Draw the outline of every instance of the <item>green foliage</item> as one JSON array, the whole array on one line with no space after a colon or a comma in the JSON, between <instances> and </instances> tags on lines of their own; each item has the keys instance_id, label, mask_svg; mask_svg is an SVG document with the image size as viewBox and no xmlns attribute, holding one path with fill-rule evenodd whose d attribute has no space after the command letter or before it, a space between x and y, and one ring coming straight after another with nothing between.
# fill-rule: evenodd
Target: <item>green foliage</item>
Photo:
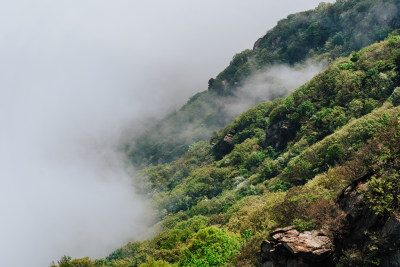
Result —
<instances>
[{"instance_id":1,"label":"green foliage","mask_svg":"<svg viewBox=\"0 0 400 267\"><path fill-rule=\"evenodd\" d=\"M398 209L400 205L400 177L397 173L390 176L385 176L377 178L376 176L373 176L369 182L367 183L370 189L366 194L369 200L371 208L375 211L375 214L379 215L383 215L388 214Z\"/></svg>"},{"instance_id":2,"label":"green foliage","mask_svg":"<svg viewBox=\"0 0 400 267\"><path fill-rule=\"evenodd\" d=\"M363 104L362 100L358 99L353 99L349 104L349 110L352 114L355 117L360 117L363 111Z\"/></svg>"},{"instance_id":3,"label":"green foliage","mask_svg":"<svg viewBox=\"0 0 400 267\"><path fill-rule=\"evenodd\" d=\"M288 113L293 111L294 107L294 101L293 97L287 96L289 97L284 98L283 102L283 106L282 104L285 113Z\"/></svg>"},{"instance_id":4,"label":"green foliage","mask_svg":"<svg viewBox=\"0 0 400 267\"><path fill-rule=\"evenodd\" d=\"M355 53L351 56L350 60L353 62L357 62L360 58L360 54L359 53Z\"/></svg>"},{"instance_id":5,"label":"green foliage","mask_svg":"<svg viewBox=\"0 0 400 267\"><path fill-rule=\"evenodd\" d=\"M344 154L344 148L339 144L333 144L327 148L326 157L325 162L326 160L327 164L332 164L336 162L341 160Z\"/></svg>"},{"instance_id":6,"label":"green foliage","mask_svg":"<svg viewBox=\"0 0 400 267\"><path fill-rule=\"evenodd\" d=\"M269 190L272 192L278 192L278 191L282 192L286 191L295 185L289 182L284 182L280 180L277 180L274 184L269 187Z\"/></svg>"},{"instance_id":7,"label":"green foliage","mask_svg":"<svg viewBox=\"0 0 400 267\"><path fill-rule=\"evenodd\" d=\"M236 203L228 210L229 220L226 225L227 229L235 232L244 233L249 230L251 230L253 236L262 232L270 231L277 226L275 222L272 218L272 216L275 212L274 207L283 201L283 197L285 193L281 192L270 193L259 196L249 196L244 198Z\"/></svg>"},{"instance_id":8,"label":"green foliage","mask_svg":"<svg viewBox=\"0 0 400 267\"><path fill-rule=\"evenodd\" d=\"M94 262L87 257L79 259L72 259L69 266L74 267L95 267L95 266Z\"/></svg>"},{"instance_id":9,"label":"green foliage","mask_svg":"<svg viewBox=\"0 0 400 267\"><path fill-rule=\"evenodd\" d=\"M389 99L391 102L392 100L393 105L397 106L398 105L400 104L400 87L396 87L393 92Z\"/></svg>"},{"instance_id":10,"label":"green foliage","mask_svg":"<svg viewBox=\"0 0 400 267\"><path fill-rule=\"evenodd\" d=\"M301 104L298 106L297 111L300 115L309 117L310 116L315 112L315 108L313 104L308 100L306 101L305 101Z\"/></svg>"},{"instance_id":11,"label":"green foliage","mask_svg":"<svg viewBox=\"0 0 400 267\"><path fill-rule=\"evenodd\" d=\"M263 153L259 152L253 152L262 150L258 143L258 139L246 139L244 142L235 146L232 152L223 159L223 162L229 161L230 165L234 165L238 166L242 165L244 168L246 165L250 168L252 166L257 165L261 163L264 157Z\"/></svg>"},{"instance_id":12,"label":"green foliage","mask_svg":"<svg viewBox=\"0 0 400 267\"><path fill-rule=\"evenodd\" d=\"M172 264L184 266L222 266L229 265L246 266L244 254L253 255L259 244L273 229L291 224L301 231L317 229L325 225L338 225L337 217L332 212L333 200L345 185L362 174L369 173L373 176L368 183L369 189L364 195L377 215L386 215L399 210L399 176L396 171L400 168L400 126L394 118L400 114L398 85L400 80L400 37L392 35L385 41L376 43L357 52L352 52L365 45L385 37L388 33L387 21L377 22L372 6L392 4L400 9L399 1L346 0L330 4L321 4L317 9L288 16L261 39L259 50L247 50L234 56L228 67L215 78L209 80L209 91L197 94L180 110L172 113L135 141L135 145L126 148L132 162L140 166L154 165L140 171L146 179L143 187L151 198L160 220L154 228L160 231L150 240L131 243L115 251L106 259L93 262L87 258L73 260L65 255L59 262L59 266L69 266L73 263L85 266L168 266ZM296 63L309 56L338 61L286 97L255 105L235 119L220 113L229 98L251 72L276 62ZM345 256L338 261L343 265L372 264L377 262L375 257L364 257L360 251L345 250ZM219 129L227 125L214 133L209 142L205 141L214 129ZM362 29L348 25L364 25Z\"/></svg>"},{"instance_id":13,"label":"green foliage","mask_svg":"<svg viewBox=\"0 0 400 267\"><path fill-rule=\"evenodd\" d=\"M159 260L157 261L153 259L150 259L149 261L138 266L141 267L176 267L179 265L175 264L171 264L163 260Z\"/></svg>"},{"instance_id":14,"label":"green foliage","mask_svg":"<svg viewBox=\"0 0 400 267\"><path fill-rule=\"evenodd\" d=\"M366 77L371 77L377 74L378 74L378 68L376 67L374 67L370 69L366 72Z\"/></svg>"},{"instance_id":15,"label":"green foliage","mask_svg":"<svg viewBox=\"0 0 400 267\"><path fill-rule=\"evenodd\" d=\"M245 230L241 235L242 237L245 241L249 241L250 239L253 235L251 229L249 229Z\"/></svg>"},{"instance_id":16,"label":"green foliage","mask_svg":"<svg viewBox=\"0 0 400 267\"><path fill-rule=\"evenodd\" d=\"M246 185L241 187L237 190L235 195L237 199L240 199L246 196L257 195L261 194L262 193L256 186L252 185Z\"/></svg>"},{"instance_id":17,"label":"green foliage","mask_svg":"<svg viewBox=\"0 0 400 267\"><path fill-rule=\"evenodd\" d=\"M192 237L193 234L206 227L206 223L207 219L203 216L196 216L185 221L179 222L176 226L171 229L168 229L160 233L152 239L152 242L157 250L172 250L178 247Z\"/></svg>"},{"instance_id":18,"label":"green foliage","mask_svg":"<svg viewBox=\"0 0 400 267\"><path fill-rule=\"evenodd\" d=\"M400 36L398 35L391 35L391 33L387 39L388 41L388 45L392 47L394 47L398 45L400 41Z\"/></svg>"},{"instance_id":19,"label":"green foliage","mask_svg":"<svg viewBox=\"0 0 400 267\"><path fill-rule=\"evenodd\" d=\"M291 224L297 229L295 230L297 230L301 232L305 231L309 231L315 229L316 226L314 222L310 221L307 221L300 218L297 218L293 220Z\"/></svg>"},{"instance_id":20,"label":"green foliage","mask_svg":"<svg viewBox=\"0 0 400 267\"><path fill-rule=\"evenodd\" d=\"M339 67L343 70L353 70L353 62L345 62L341 64L339 64Z\"/></svg>"},{"instance_id":21,"label":"green foliage","mask_svg":"<svg viewBox=\"0 0 400 267\"><path fill-rule=\"evenodd\" d=\"M381 125L380 130L375 136L371 145L375 151L374 157L370 161L371 166L375 166L371 170L374 174L367 183L369 189L365 194L365 196L369 201L371 209L378 215L386 215L391 213L400 211L400 176L396 171L400 163L399 157L400 153L399 144L400 146L400 124L397 119L392 117L388 114L384 113L380 121Z\"/></svg>"},{"instance_id":22,"label":"green foliage","mask_svg":"<svg viewBox=\"0 0 400 267\"><path fill-rule=\"evenodd\" d=\"M142 171L149 179L148 190L156 207L160 213L160 233L150 240L127 246L111 254L107 262L126 261L130 264L135 265L163 260L173 264L200 266L232 264L234 260L243 260L244 256L233 257L252 247L276 227L294 225L301 231L320 228L327 222L333 225L338 224L337 217L332 213L333 197L352 179L376 166L385 166L389 164L397 164L396 153L391 147L396 130L391 118L400 113L400 107L394 107L387 99L391 100L398 76L391 65L393 51L400 49L395 46L389 46L387 41L369 47L333 65L293 92L288 97L260 104L248 110L223 129L215 133L210 141L196 143L179 159L171 163L149 168ZM383 184L371 179L372 190L367 194L372 206L382 207L387 212L397 209L394 198L377 194L382 191L388 192L394 188L395 182ZM228 230L237 233L235 240L239 244L233 255L226 255L219 250L227 237L232 237ZM376 171L376 178L395 177L391 171ZM386 148L379 152L371 148L368 140L381 140L374 146ZM346 70L340 67L343 62L351 62L353 68ZM379 71L368 76L366 72L375 68ZM245 239L247 243L240 251Z\"/></svg>"},{"instance_id":23,"label":"green foliage","mask_svg":"<svg viewBox=\"0 0 400 267\"><path fill-rule=\"evenodd\" d=\"M224 230L213 227L209 227L198 232L188 246L182 251L182 255L180 261L182 265L187 266L225 266L232 260L234 256L238 254L241 246L241 238Z\"/></svg>"},{"instance_id":24,"label":"green foliage","mask_svg":"<svg viewBox=\"0 0 400 267\"><path fill-rule=\"evenodd\" d=\"M58 262L59 267L70 267L71 265L71 257L69 256L64 255Z\"/></svg>"},{"instance_id":25,"label":"green foliage","mask_svg":"<svg viewBox=\"0 0 400 267\"><path fill-rule=\"evenodd\" d=\"M148 187L162 191L168 190L175 187L177 185L185 178L189 175L191 171L199 167L206 165L210 163L212 159L211 152L210 153L211 146L207 142L203 141L199 141L199 142L192 144L187 152L183 156L173 163L152 167L142 170L142 173L148 177Z\"/></svg>"},{"instance_id":26,"label":"green foliage","mask_svg":"<svg viewBox=\"0 0 400 267\"><path fill-rule=\"evenodd\" d=\"M334 107L336 108L336 112L334 112L334 109L330 108L325 108L320 111L314 116L311 118L315 123L314 125L320 129L319 134L320 132L319 136L323 136L334 131L337 128L343 125L347 122L347 120L344 114L343 109L340 109L340 107Z\"/></svg>"},{"instance_id":27,"label":"green foliage","mask_svg":"<svg viewBox=\"0 0 400 267\"><path fill-rule=\"evenodd\" d=\"M235 194L232 192L225 192L225 193L218 197L214 197L211 199L204 199L199 202L188 211L188 215L192 216L197 214L198 215L203 215L208 216L213 214L217 214L222 212L226 212L226 211L236 200Z\"/></svg>"},{"instance_id":28,"label":"green foliage","mask_svg":"<svg viewBox=\"0 0 400 267\"><path fill-rule=\"evenodd\" d=\"M387 43L388 47L394 49L399 47L399 38L394 31L400 27L399 21L394 12L387 12L385 19L377 15L376 7L385 10L400 10L400 3L395 0L348 0L337 2L333 4L321 4L316 9L291 15L281 21L261 38L255 50L246 50L235 55L227 67L215 78L210 78L208 86L209 90L196 94L179 110L171 113L158 123L150 124L150 129L134 140L134 144L128 144L126 150L132 162L139 167L162 164L174 161L186 152L190 144L202 140L208 139L213 131L223 127L234 119L232 115L223 111L230 99L235 94L235 90L245 82L246 78L254 72L277 63L283 63L296 64L313 57L318 60L327 60L332 63L341 57L348 56L353 53L349 59L343 61L337 66L338 70L346 72L354 72L358 69L364 72L365 77L373 80L368 82L362 80L356 81L347 73L347 77L343 77L342 81L349 81L345 87L350 90L338 94L340 101L344 100L352 90L357 89L351 97L356 97L360 89L364 89L359 82L373 83L377 81L380 72L389 70L400 65L399 56L395 54L390 62L386 61L377 66L369 66L374 64L376 50L365 51L352 53L366 46L382 40L388 37ZM293 107L289 97L284 105L274 111L270 119L281 118L300 104L295 102ZM317 92L314 96L322 100L330 101L329 96L321 95ZM373 94L378 95L383 86L375 84ZM220 150L223 155L215 154L219 159L230 152L231 146L226 151ZM338 104L345 108L347 103L333 103L330 107L323 105L327 108L332 108ZM315 88L328 89L335 84ZM304 99L310 101L318 111L319 107L310 99ZM371 95L370 98L379 99ZM381 94L378 98L385 98ZM251 135L252 130L246 134Z\"/></svg>"},{"instance_id":29,"label":"green foliage","mask_svg":"<svg viewBox=\"0 0 400 267\"><path fill-rule=\"evenodd\" d=\"M102 267L106 266L106 260L104 259L95 259L94 262L95 267Z\"/></svg>"},{"instance_id":30,"label":"green foliage","mask_svg":"<svg viewBox=\"0 0 400 267\"><path fill-rule=\"evenodd\" d=\"M237 82L244 78L248 76L248 71L251 71L251 67L249 65L249 58L253 55L253 51L250 50L246 50L242 52L235 55L227 68L218 75L215 80L215 84L222 84L222 81L228 81L231 85L235 82ZM215 90L221 94L224 90L223 86L213 86L208 90Z\"/></svg>"},{"instance_id":31,"label":"green foliage","mask_svg":"<svg viewBox=\"0 0 400 267\"><path fill-rule=\"evenodd\" d=\"M331 43L336 46L341 45L343 45L345 40L343 34L339 32L340 33L335 34L332 38L332 39Z\"/></svg>"},{"instance_id":32,"label":"green foliage","mask_svg":"<svg viewBox=\"0 0 400 267\"><path fill-rule=\"evenodd\" d=\"M78 259L71 259L71 257L67 256L63 256L58 262L58 267L95 267L99 266L99 267L103 266L103 262L97 260L94 262L87 257ZM53 265L51 266L55 266L57 265Z\"/></svg>"},{"instance_id":33,"label":"green foliage","mask_svg":"<svg viewBox=\"0 0 400 267\"><path fill-rule=\"evenodd\" d=\"M266 116L273 106L271 102L266 102L255 106L251 108L247 111L242 114L237 118L230 124L220 131L215 133L211 140L215 144L212 149L214 155L217 160L221 159L227 154L231 152L235 144L239 144L245 141L250 138L254 138L254 139L259 145L263 145L264 140L265 136L264 129L268 123L266 120ZM233 135L231 142L227 142L226 138L224 138L229 135Z\"/></svg>"}]
</instances>

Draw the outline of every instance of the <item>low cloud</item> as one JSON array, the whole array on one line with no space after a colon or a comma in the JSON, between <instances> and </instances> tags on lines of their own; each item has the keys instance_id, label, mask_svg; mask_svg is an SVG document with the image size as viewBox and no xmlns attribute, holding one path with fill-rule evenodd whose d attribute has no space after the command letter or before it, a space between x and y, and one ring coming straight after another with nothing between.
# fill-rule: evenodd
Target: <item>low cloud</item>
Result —
<instances>
[{"instance_id":1,"label":"low cloud","mask_svg":"<svg viewBox=\"0 0 400 267\"><path fill-rule=\"evenodd\" d=\"M309 60L304 63L298 64L294 66L290 66L286 64L278 64L259 71L248 78L235 92L235 97L232 98L224 103L224 111L226 115L235 117L239 115L248 108L263 101L272 100L277 97L282 97L286 95L291 91L302 85L311 79L315 75L323 70L326 66L326 64Z\"/></svg>"},{"instance_id":2,"label":"low cloud","mask_svg":"<svg viewBox=\"0 0 400 267\"><path fill-rule=\"evenodd\" d=\"M109 79L115 79L107 67L101 67L94 71L91 64L79 64L66 58L58 58L64 65L63 71L68 78L53 71L50 62L41 58L41 70L31 68L13 91L8 91L0 101L0 118L3 126L0 135L2 150L0 154L0 208L2 215L0 226L0 250L7 255L2 261L3 266L47 266L52 260L56 260L65 254L74 257L90 256L96 258L104 257L127 242L144 238L143 234L151 224L152 212L147 199L136 192L136 175L119 148L125 125L135 121L134 115L139 107L131 106L128 100L129 94L122 88L112 88ZM107 66L110 62L98 62ZM41 75L49 75L48 80ZM20 66L21 70L27 66Z\"/></svg>"}]
</instances>

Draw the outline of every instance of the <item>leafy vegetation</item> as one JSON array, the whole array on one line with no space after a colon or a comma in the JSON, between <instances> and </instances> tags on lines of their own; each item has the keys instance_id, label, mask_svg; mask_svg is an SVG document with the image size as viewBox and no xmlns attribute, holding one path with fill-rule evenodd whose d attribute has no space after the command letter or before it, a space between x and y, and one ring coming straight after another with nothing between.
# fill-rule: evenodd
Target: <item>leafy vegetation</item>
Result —
<instances>
[{"instance_id":1,"label":"leafy vegetation","mask_svg":"<svg viewBox=\"0 0 400 267\"><path fill-rule=\"evenodd\" d=\"M132 162L138 167L153 166L174 161L184 154L190 145L200 140L207 140L211 135L213 131L221 128L232 121L235 117L223 107L230 105L237 89L244 84L250 75L278 63L294 65L310 58L315 60L332 62L343 56L348 56L353 53L351 58L337 65L337 70L332 70L332 75L343 75L342 84L338 85L338 92L328 89L340 101L349 94L341 89L351 90L356 89L358 95L366 83L375 81L382 70L391 67L379 63L373 66L359 64L360 55L352 52L358 50L365 46L384 39L392 32L400 28L400 16L396 10L400 10L400 3L395 0L338 0L335 4L321 3L316 9L290 15L281 21L257 42L253 50L246 50L235 55L230 63L218 76L209 80L209 90L197 94L190 99L180 110L173 112L152 127L141 136L135 139L131 145L127 145L127 151ZM315 115L316 123L330 127L329 132L346 123L342 109L333 103L316 114L308 101L301 106L296 102L297 116L304 116ZM369 112L375 107L377 103L374 97L359 95L362 101L355 99L351 106L351 111L359 116ZM286 108L290 109L291 99L287 98ZM315 95L315 98L320 98L324 95ZM278 109L274 115L279 116ZM362 75L356 71L363 71ZM363 78L371 78L369 81ZM328 81L331 77L326 76Z\"/></svg>"},{"instance_id":2,"label":"leafy vegetation","mask_svg":"<svg viewBox=\"0 0 400 267\"><path fill-rule=\"evenodd\" d=\"M341 215L333 200L352 180L361 177L368 177L365 190L360 193L377 216L389 216L400 211L400 142L400 37L394 32L383 41L378 42L399 26L400 20L397 13L388 11L399 8L397 1L339 0L334 4L322 4L314 10L291 15L281 21L258 42L255 51L248 50L236 55L229 66L214 79L209 80L209 91L196 95L180 110L157 124L158 132L153 129L137 140L136 146L127 150L135 164L154 165L140 170L145 178L144 190L151 198L159 220L154 229L160 230L152 239L130 243L112 253L105 259L91 260L87 258L72 260L67 255L58 262L58 266L248 266L256 264L254 254L259 248L259 244L277 227L292 225L301 231L324 228L335 232L342 226ZM310 56L334 61L327 69L286 96L255 105L227 124L228 119L216 116L220 110L219 101L234 91L236 86L254 70L276 62L296 63ZM349 245L336 260L339 266L366 266L379 264L375 245L367 253ZM219 128L224 124L223 128L211 134L210 129ZM209 142L197 140L206 139L209 134Z\"/></svg>"},{"instance_id":3,"label":"leafy vegetation","mask_svg":"<svg viewBox=\"0 0 400 267\"><path fill-rule=\"evenodd\" d=\"M254 254L260 243L274 228L292 225L302 231L329 227L334 230L341 226L340 215L334 204L334 198L350 181L368 173L371 178L367 181L368 189L363 193L372 210L379 216L389 216L394 212L399 212L399 188L400 124L398 120L400 108L395 97L400 80L398 60L400 53L400 38L392 35L387 40L374 44L338 61L284 98L280 98L254 106L212 136L209 143L203 141L193 144L183 156L173 162L143 169L142 173L147 177L145 188L152 199L160 220L155 227L161 231L152 239L128 244L112 253L105 259L96 260L63 258L58 266L78 266L73 262L82 261L83 266L220 266L231 265L242 266L255 264ZM376 256L362 260L359 251L350 247L337 262L343 265L361 262L376 262Z\"/></svg>"}]
</instances>

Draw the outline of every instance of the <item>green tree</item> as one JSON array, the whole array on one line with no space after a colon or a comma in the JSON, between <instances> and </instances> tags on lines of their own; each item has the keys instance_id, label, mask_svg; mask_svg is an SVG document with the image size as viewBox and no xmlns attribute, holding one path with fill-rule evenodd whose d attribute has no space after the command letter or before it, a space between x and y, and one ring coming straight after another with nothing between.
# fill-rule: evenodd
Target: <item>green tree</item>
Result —
<instances>
[{"instance_id":1,"label":"green tree","mask_svg":"<svg viewBox=\"0 0 400 267\"><path fill-rule=\"evenodd\" d=\"M224 266L238 254L240 249L242 240L239 236L230 233L225 230L214 227L209 227L199 231L194 237L188 247L182 250L182 255L180 261L182 265L187 266Z\"/></svg>"}]
</instances>

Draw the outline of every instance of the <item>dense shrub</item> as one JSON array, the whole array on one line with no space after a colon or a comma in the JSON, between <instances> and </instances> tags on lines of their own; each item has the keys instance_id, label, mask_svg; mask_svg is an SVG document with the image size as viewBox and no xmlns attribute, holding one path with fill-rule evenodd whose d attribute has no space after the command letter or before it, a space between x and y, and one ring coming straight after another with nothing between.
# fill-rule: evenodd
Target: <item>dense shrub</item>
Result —
<instances>
[{"instance_id":1,"label":"dense shrub","mask_svg":"<svg viewBox=\"0 0 400 267\"><path fill-rule=\"evenodd\" d=\"M241 238L238 236L230 233L225 230L214 227L210 227L202 230L197 233L186 248L182 250L182 255L180 261L182 265L187 266L225 266L237 253L238 255L241 245Z\"/></svg>"}]
</instances>

